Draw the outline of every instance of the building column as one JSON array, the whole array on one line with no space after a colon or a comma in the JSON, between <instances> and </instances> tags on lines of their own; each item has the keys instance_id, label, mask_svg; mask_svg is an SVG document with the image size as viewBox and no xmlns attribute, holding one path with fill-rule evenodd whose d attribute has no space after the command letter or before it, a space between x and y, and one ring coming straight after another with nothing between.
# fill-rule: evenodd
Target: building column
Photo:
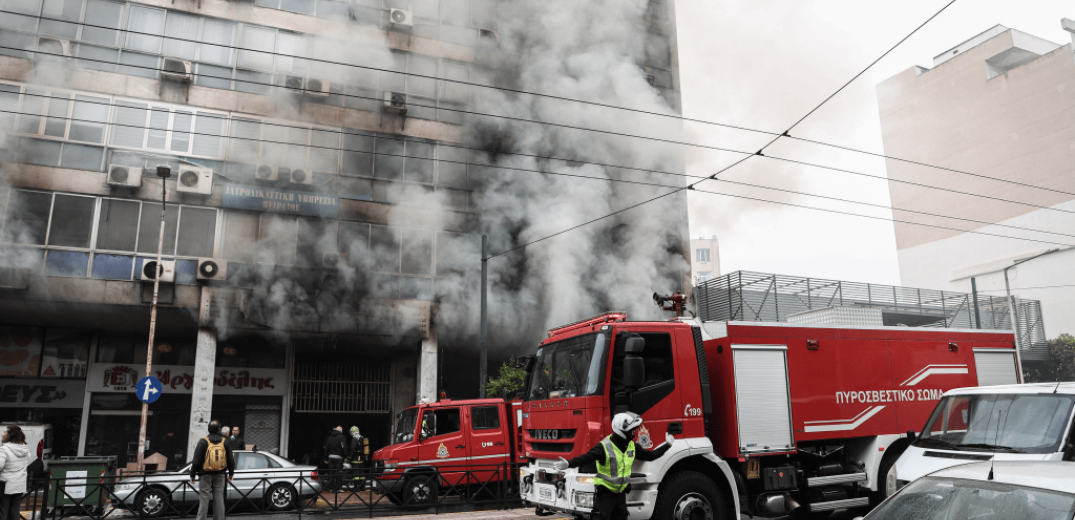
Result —
<instances>
[{"instance_id":1,"label":"building column","mask_svg":"<svg viewBox=\"0 0 1075 520\"><path fill-rule=\"evenodd\" d=\"M432 402L438 399L437 383L438 353L438 347L437 336L435 328L431 326L429 329L428 337L422 339L420 351L417 382L418 389L416 402L420 402L423 399L427 399Z\"/></svg>"},{"instance_id":2,"label":"building column","mask_svg":"<svg viewBox=\"0 0 1075 520\"><path fill-rule=\"evenodd\" d=\"M192 390L190 424L186 456L188 460L193 454L198 440L207 435L207 427L212 418L211 414L215 372L215 362L217 347L217 340L215 332L208 326L212 301L210 288L203 286L201 290L201 307L199 317L199 327L197 335L194 381Z\"/></svg>"}]
</instances>

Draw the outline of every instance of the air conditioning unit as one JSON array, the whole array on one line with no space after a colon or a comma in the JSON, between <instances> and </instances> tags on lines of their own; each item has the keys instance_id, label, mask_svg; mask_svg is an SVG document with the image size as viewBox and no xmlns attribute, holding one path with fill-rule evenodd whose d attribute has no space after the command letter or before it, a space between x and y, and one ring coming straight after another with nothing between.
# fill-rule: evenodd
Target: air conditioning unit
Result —
<instances>
[{"instance_id":1,"label":"air conditioning unit","mask_svg":"<svg viewBox=\"0 0 1075 520\"><path fill-rule=\"evenodd\" d=\"M40 37L38 44L38 49L44 57L50 58L67 57L71 57L71 43L69 40L56 38Z\"/></svg>"},{"instance_id":2,"label":"air conditioning unit","mask_svg":"<svg viewBox=\"0 0 1075 520\"><path fill-rule=\"evenodd\" d=\"M314 78L308 78L306 81L306 94L313 96L324 97L330 95L330 82L325 80Z\"/></svg>"},{"instance_id":3,"label":"air conditioning unit","mask_svg":"<svg viewBox=\"0 0 1075 520\"><path fill-rule=\"evenodd\" d=\"M179 170L177 181L177 191L181 192L208 195L212 195L213 181L213 170L209 168L187 165L182 165Z\"/></svg>"},{"instance_id":4,"label":"air conditioning unit","mask_svg":"<svg viewBox=\"0 0 1075 520\"><path fill-rule=\"evenodd\" d=\"M287 75L284 80L284 86L289 92L297 94L303 93L305 86L305 78L301 76Z\"/></svg>"},{"instance_id":5,"label":"air conditioning unit","mask_svg":"<svg viewBox=\"0 0 1075 520\"><path fill-rule=\"evenodd\" d=\"M499 34L495 31L490 29L483 29L479 28L479 42L483 44L488 45L499 46L500 42Z\"/></svg>"},{"instance_id":6,"label":"air conditioning unit","mask_svg":"<svg viewBox=\"0 0 1075 520\"><path fill-rule=\"evenodd\" d=\"M155 260L146 259L143 264L141 271L137 274L140 280L145 281L153 281L159 273L161 282L172 283L175 279L175 261L162 260L160 268Z\"/></svg>"},{"instance_id":7,"label":"air conditioning unit","mask_svg":"<svg viewBox=\"0 0 1075 520\"><path fill-rule=\"evenodd\" d=\"M166 80L183 83L190 83L192 76L192 65L190 61L176 59L174 58L164 58L163 65L161 71L161 76L162 80Z\"/></svg>"},{"instance_id":8,"label":"air conditioning unit","mask_svg":"<svg viewBox=\"0 0 1075 520\"><path fill-rule=\"evenodd\" d=\"M222 280L226 279L228 262L225 260L209 258L200 258L198 261L196 276L196 280Z\"/></svg>"},{"instance_id":9,"label":"air conditioning unit","mask_svg":"<svg viewBox=\"0 0 1075 520\"><path fill-rule=\"evenodd\" d=\"M106 181L107 185L127 187L140 187L142 183L142 168L124 165L114 164L110 164L108 168L108 175Z\"/></svg>"},{"instance_id":10,"label":"air conditioning unit","mask_svg":"<svg viewBox=\"0 0 1075 520\"><path fill-rule=\"evenodd\" d=\"M391 23L398 26L413 27L413 12L400 9L390 9L390 19Z\"/></svg>"},{"instance_id":11,"label":"air conditioning unit","mask_svg":"<svg viewBox=\"0 0 1075 520\"><path fill-rule=\"evenodd\" d=\"M656 77L653 71L647 67L641 65L639 68L642 75L649 85L655 85L655 81Z\"/></svg>"},{"instance_id":12,"label":"air conditioning unit","mask_svg":"<svg viewBox=\"0 0 1075 520\"><path fill-rule=\"evenodd\" d=\"M327 252L322 254L322 267L327 268L334 268L338 267L341 262L341 256L339 253L331 252Z\"/></svg>"},{"instance_id":13,"label":"air conditioning unit","mask_svg":"<svg viewBox=\"0 0 1075 520\"><path fill-rule=\"evenodd\" d=\"M278 180L278 169L274 166L267 164L259 164L255 170L255 178L259 180L272 181Z\"/></svg>"},{"instance_id":14,"label":"air conditioning unit","mask_svg":"<svg viewBox=\"0 0 1075 520\"><path fill-rule=\"evenodd\" d=\"M405 113L407 109L407 94L401 93L386 91L384 95L384 110Z\"/></svg>"},{"instance_id":15,"label":"air conditioning unit","mask_svg":"<svg viewBox=\"0 0 1075 520\"><path fill-rule=\"evenodd\" d=\"M295 168L290 171L289 179L292 184L305 184L307 185L312 184L313 180L312 172L310 170L302 168Z\"/></svg>"}]
</instances>

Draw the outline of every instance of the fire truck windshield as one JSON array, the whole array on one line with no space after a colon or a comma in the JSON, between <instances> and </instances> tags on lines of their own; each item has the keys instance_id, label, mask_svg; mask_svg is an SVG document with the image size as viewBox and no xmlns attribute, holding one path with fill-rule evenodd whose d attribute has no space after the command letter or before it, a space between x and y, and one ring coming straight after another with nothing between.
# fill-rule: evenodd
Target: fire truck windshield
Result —
<instances>
[{"instance_id":1,"label":"fire truck windshield","mask_svg":"<svg viewBox=\"0 0 1075 520\"><path fill-rule=\"evenodd\" d=\"M1050 453L1059 451L1063 433L1072 412L1074 399L1071 395L1055 394L972 394L947 396L939 402L916 445L924 448L975 451L994 451L1012 453Z\"/></svg>"},{"instance_id":2,"label":"fire truck windshield","mask_svg":"<svg viewBox=\"0 0 1075 520\"><path fill-rule=\"evenodd\" d=\"M606 331L581 335L545 345L537 350L528 395L529 400L598 395L603 393L605 368L608 357L610 333Z\"/></svg>"},{"instance_id":3,"label":"fire truck windshield","mask_svg":"<svg viewBox=\"0 0 1075 520\"><path fill-rule=\"evenodd\" d=\"M412 407L401 412L398 418L393 441L394 444L411 441L413 438L418 411L418 407Z\"/></svg>"}]
</instances>

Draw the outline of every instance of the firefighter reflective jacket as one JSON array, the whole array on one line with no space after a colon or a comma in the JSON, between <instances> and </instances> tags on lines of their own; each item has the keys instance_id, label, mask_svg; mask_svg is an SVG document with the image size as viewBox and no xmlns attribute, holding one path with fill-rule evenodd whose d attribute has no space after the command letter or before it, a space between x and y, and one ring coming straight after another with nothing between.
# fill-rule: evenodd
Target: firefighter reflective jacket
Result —
<instances>
[{"instance_id":1,"label":"firefighter reflective jacket","mask_svg":"<svg viewBox=\"0 0 1075 520\"><path fill-rule=\"evenodd\" d=\"M631 440L627 446L626 451L622 452L615 446L610 437L606 437L601 443L606 451L605 463L597 462L597 474L594 478L594 484L603 486L616 493L622 493L630 483L630 477L635 457L635 443Z\"/></svg>"}]
</instances>

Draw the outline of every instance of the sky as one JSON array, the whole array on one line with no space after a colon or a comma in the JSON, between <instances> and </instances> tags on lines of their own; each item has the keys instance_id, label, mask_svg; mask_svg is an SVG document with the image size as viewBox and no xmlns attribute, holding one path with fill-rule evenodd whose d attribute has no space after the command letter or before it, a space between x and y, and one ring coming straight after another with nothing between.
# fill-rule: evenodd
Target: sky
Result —
<instances>
[{"instance_id":1,"label":"sky","mask_svg":"<svg viewBox=\"0 0 1075 520\"><path fill-rule=\"evenodd\" d=\"M867 2L843 0L785 1L676 0L681 88L684 117L779 133L784 131L946 4L950 0L905 0L898 2ZM691 193L688 198L691 236L718 236L721 273L744 270L885 284L901 284L892 222L861 218L704 193ZM1002 1L956 0L952 5L789 132L792 135L883 154L875 85L915 65L932 68L933 57L998 24L1062 44L1071 44L1071 34L1061 29L1061 18L1075 18L1075 5L1069 0ZM742 183L882 205L890 204L886 181L757 157L752 157L718 176L724 181L703 181L696 189L863 214L879 218L892 218L888 210L753 187ZM882 176L886 175L883 159L782 138L765 150L765 154ZM691 143L753 152L773 138L769 135L735 131L704 123L684 123L685 139ZM710 176L745 156L698 147L684 147L689 175Z\"/></svg>"}]
</instances>

